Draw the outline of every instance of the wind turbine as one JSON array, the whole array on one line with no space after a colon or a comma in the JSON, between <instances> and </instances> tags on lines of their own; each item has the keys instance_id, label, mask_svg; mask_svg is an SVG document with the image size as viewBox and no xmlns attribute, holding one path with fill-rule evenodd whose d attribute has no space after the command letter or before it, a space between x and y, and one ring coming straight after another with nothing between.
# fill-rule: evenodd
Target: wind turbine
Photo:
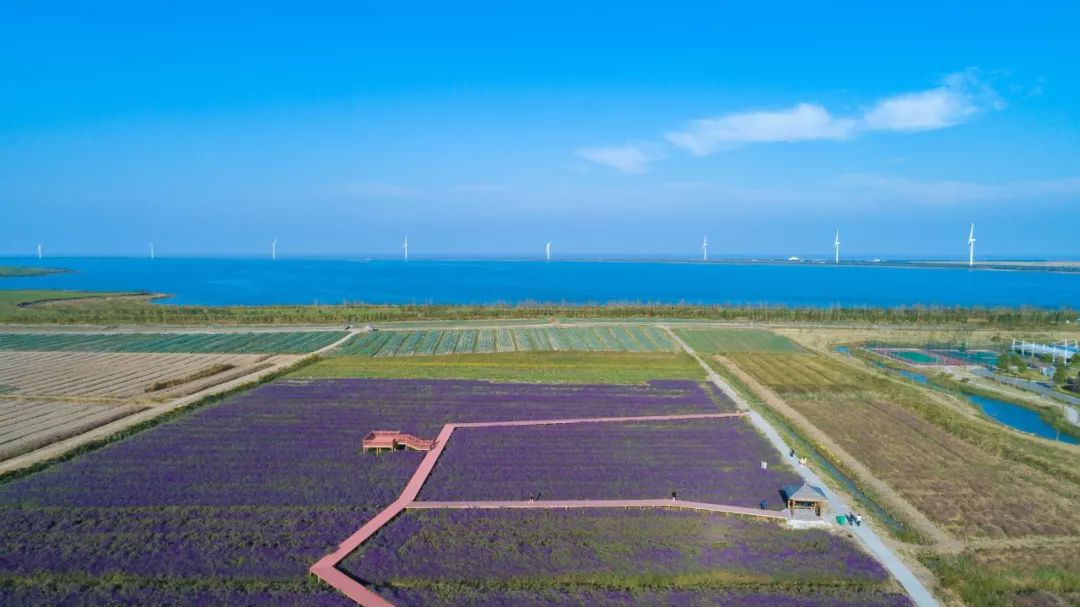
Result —
<instances>
[{"instance_id":1,"label":"wind turbine","mask_svg":"<svg viewBox=\"0 0 1080 607\"><path fill-rule=\"evenodd\" d=\"M708 245L707 238L707 234L703 237L703 242L701 248L703 255L703 261L707 261L708 257L707 256Z\"/></svg>"},{"instance_id":2,"label":"wind turbine","mask_svg":"<svg viewBox=\"0 0 1080 607\"><path fill-rule=\"evenodd\" d=\"M151 243L148 243L149 249L149 255L151 260L155 259L155 247L153 242L149 242Z\"/></svg>"},{"instance_id":3,"label":"wind turbine","mask_svg":"<svg viewBox=\"0 0 1080 607\"><path fill-rule=\"evenodd\" d=\"M43 244L38 243L37 248L37 255L38 259L42 259L43 257Z\"/></svg>"},{"instance_id":4,"label":"wind turbine","mask_svg":"<svg viewBox=\"0 0 1080 607\"><path fill-rule=\"evenodd\" d=\"M278 241L278 238L275 238L273 241L271 246L272 260L276 260L276 249Z\"/></svg>"},{"instance_id":5,"label":"wind turbine","mask_svg":"<svg viewBox=\"0 0 1080 607\"><path fill-rule=\"evenodd\" d=\"M971 225L968 241L969 251L969 267L973 267L974 263L974 248L976 240L974 236L974 222Z\"/></svg>"},{"instance_id":6,"label":"wind turbine","mask_svg":"<svg viewBox=\"0 0 1080 607\"><path fill-rule=\"evenodd\" d=\"M408 261L409 257L408 246L409 248L408 240L408 236L406 236L403 244L402 247L404 250L404 257L405 261Z\"/></svg>"},{"instance_id":7,"label":"wind turbine","mask_svg":"<svg viewBox=\"0 0 1080 607\"><path fill-rule=\"evenodd\" d=\"M546 260L549 261L551 260L551 247L552 241L548 241L545 246L545 252Z\"/></svg>"},{"instance_id":8,"label":"wind turbine","mask_svg":"<svg viewBox=\"0 0 1080 607\"><path fill-rule=\"evenodd\" d=\"M840 243L839 234L839 230L837 230L834 242L834 250L835 252L834 263L838 264L839 262Z\"/></svg>"}]
</instances>

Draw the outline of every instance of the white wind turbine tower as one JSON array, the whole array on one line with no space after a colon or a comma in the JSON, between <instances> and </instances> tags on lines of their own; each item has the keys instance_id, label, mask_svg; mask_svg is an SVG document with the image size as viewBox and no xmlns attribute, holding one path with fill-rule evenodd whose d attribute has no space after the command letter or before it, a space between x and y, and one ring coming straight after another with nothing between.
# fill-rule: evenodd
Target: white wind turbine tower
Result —
<instances>
[{"instance_id":1,"label":"white wind turbine tower","mask_svg":"<svg viewBox=\"0 0 1080 607\"><path fill-rule=\"evenodd\" d=\"M971 225L968 241L969 251L969 267L972 267L974 264L974 248L976 240L974 236L974 222Z\"/></svg>"},{"instance_id":2,"label":"white wind turbine tower","mask_svg":"<svg viewBox=\"0 0 1080 607\"><path fill-rule=\"evenodd\" d=\"M42 259L43 257L43 244L38 243L37 248L37 255L38 259Z\"/></svg>"},{"instance_id":3,"label":"white wind turbine tower","mask_svg":"<svg viewBox=\"0 0 1080 607\"><path fill-rule=\"evenodd\" d=\"M149 249L149 256L151 260L155 259L155 246L153 242L149 242L151 243L148 243Z\"/></svg>"},{"instance_id":4,"label":"white wind turbine tower","mask_svg":"<svg viewBox=\"0 0 1080 607\"><path fill-rule=\"evenodd\" d=\"M840 243L839 234L839 230L837 230L834 242L834 248L835 254L834 259L834 263L838 264L839 262Z\"/></svg>"},{"instance_id":5,"label":"white wind turbine tower","mask_svg":"<svg viewBox=\"0 0 1080 607\"><path fill-rule=\"evenodd\" d=\"M276 260L276 249L278 242L278 238L275 238L273 241L271 246L272 260Z\"/></svg>"},{"instance_id":6,"label":"white wind turbine tower","mask_svg":"<svg viewBox=\"0 0 1080 607\"><path fill-rule=\"evenodd\" d=\"M703 255L703 261L707 261L708 257L707 258L708 245L707 238L707 234L703 237L703 242L701 248Z\"/></svg>"},{"instance_id":7,"label":"white wind turbine tower","mask_svg":"<svg viewBox=\"0 0 1080 607\"><path fill-rule=\"evenodd\" d=\"M545 256L547 261L551 261L551 247L552 241L548 241L545 246Z\"/></svg>"},{"instance_id":8,"label":"white wind turbine tower","mask_svg":"<svg viewBox=\"0 0 1080 607\"><path fill-rule=\"evenodd\" d=\"M404 250L404 257L405 261L408 261L409 257L408 246L409 248L408 237L407 235L402 246Z\"/></svg>"}]
</instances>

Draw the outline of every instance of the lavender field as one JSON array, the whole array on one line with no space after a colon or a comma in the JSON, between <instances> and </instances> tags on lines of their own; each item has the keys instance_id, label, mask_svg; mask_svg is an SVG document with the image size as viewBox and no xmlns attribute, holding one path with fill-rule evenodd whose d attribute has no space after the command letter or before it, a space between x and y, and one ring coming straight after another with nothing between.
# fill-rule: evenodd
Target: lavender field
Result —
<instances>
[{"instance_id":1,"label":"lavender field","mask_svg":"<svg viewBox=\"0 0 1080 607\"><path fill-rule=\"evenodd\" d=\"M723 405L694 382L658 382L638 386L498 384L484 382L347 379L324 381L277 381L219 404L200 409L111 445L0 486L0 604L152 604L307 605L344 604L344 599L307 576L307 568L398 495L423 454L404 452L379 457L360 455L360 439L373 428L391 428L431 436L446 422L583 416L606 416L714 412Z\"/></svg>"},{"instance_id":2,"label":"lavender field","mask_svg":"<svg viewBox=\"0 0 1080 607\"><path fill-rule=\"evenodd\" d=\"M756 508L763 499L775 511L785 507L779 489L800 479L743 417L642 423L598 423L545 426L465 428L457 429L419 496L421 500L524 500L539 493L543 499L651 499L668 497L675 491L680 499ZM761 461L768 462L767 470L761 470Z\"/></svg>"},{"instance_id":3,"label":"lavender field","mask_svg":"<svg viewBox=\"0 0 1080 607\"><path fill-rule=\"evenodd\" d=\"M409 511L380 532L342 566L356 577L370 581L383 595L401 605L529 605L562 604L617 605L796 605L820 607L846 605L908 606L906 596L893 592L887 574L877 562L857 549L849 539L821 531L791 531L780 525L724 515L673 510L617 509L548 511L465 510Z\"/></svg>"}]
</instances>

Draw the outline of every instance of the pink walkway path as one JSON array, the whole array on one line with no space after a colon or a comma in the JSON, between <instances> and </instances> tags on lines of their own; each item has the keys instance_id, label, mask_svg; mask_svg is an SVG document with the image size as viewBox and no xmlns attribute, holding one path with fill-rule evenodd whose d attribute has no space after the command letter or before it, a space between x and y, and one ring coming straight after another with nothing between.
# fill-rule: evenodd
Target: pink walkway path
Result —
<instances>
[{"instance_id":1,"label":"pink walkway path","mask_svg":"<svg viewBox=\"0 0 1080 607\"><path fill-rule=\"evenodd\" d=\"M746 412L725 413L589 418L506 421L448 424L443 427L435 441L435 447L428 452L398 498L341 543L338 549L322 558L310 568L310 572L337 589L363 607L395 607L390 602L339 570L336 566L375 533L406 509L465 508L588 508L611 507L672 507L755 516L787 521L786 511L780 513L741 507L663 499L627 500L563 500L529 501L421 502L415 501L455 429L464 428L600 423L667 421L744 417Z\"/></svg>"}]
</instances>

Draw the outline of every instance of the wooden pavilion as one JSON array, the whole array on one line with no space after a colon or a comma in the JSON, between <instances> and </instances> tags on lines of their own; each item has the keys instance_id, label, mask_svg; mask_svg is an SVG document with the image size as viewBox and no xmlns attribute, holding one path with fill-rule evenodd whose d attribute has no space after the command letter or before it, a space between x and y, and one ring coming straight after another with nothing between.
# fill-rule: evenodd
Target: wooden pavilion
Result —
<instances>
[{"instance_id":1,"label":"wooden pavilion","mask_svg":"<svg viewBox=\"0 0 1080 607\"><path fill-rule=\"evenodd\" d=\"M813 511L815 515L820 517L828 500L821 488L804 483L785 486L782 491L788 509L793 515L798 511Z\"/></svg>"},{"instance_id":2,"label":"wooden pavilion","mask_svg":"<svg viewBox=\"0 0 1080 607\"><path fill-rule=\"evenodd\" d=\"M362 441L362 449L364 453L371 451L378 453L385 450L391 451L409 449L420 451L429 451L434 447L435 441L421 438L394 430L377 430L369 433Z\"/></svg>"}]
</instances>

